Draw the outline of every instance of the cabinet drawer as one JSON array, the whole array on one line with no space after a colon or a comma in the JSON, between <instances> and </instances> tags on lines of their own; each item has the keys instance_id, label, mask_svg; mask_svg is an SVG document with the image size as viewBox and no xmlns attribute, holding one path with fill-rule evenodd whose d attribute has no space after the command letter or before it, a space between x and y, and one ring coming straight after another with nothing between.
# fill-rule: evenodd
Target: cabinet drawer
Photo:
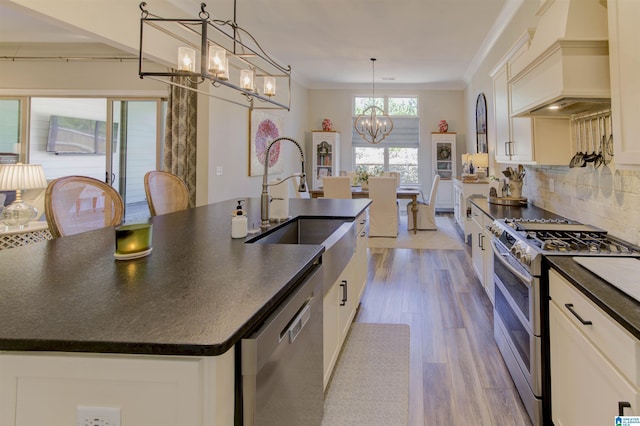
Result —
<instances>
[{"instance_id":1,"label":"cabinet drawer","mask_svg":"<svg viewBox=\"0 0 640 426\"><path fill-rule=\"evenodd\" d=\"M550 270L549 274L550 296L554 304L571 319L571 320L602 353L607 358L616 366L629 381L637 387L640 387L640 342L631 335L598 307L584 296L555 270ZM592 324L583 324L578 317L585 321L590 321Z\"/></svg>"},{"instance_id":2,"label":"cabinet drawer","mask_svg":"<svg viewBox=\"0 0 640 426\"><path fill-rule=\"evenodd\" d=\"M486 215L481 209L474 205L471 205L471 218L476 222L478 226L484 230L490 225L493 221L490 216Z\"/></svg>"}]
</instances>

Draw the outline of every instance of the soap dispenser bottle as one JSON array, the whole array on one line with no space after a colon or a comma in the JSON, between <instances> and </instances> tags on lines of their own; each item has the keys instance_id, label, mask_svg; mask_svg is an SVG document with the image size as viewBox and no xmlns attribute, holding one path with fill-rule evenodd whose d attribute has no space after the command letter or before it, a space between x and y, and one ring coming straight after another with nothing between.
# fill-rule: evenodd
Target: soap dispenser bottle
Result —
<instances>
[{"instance_id":1,"label":"soap dispenser bottle","mask_svg":"<svg viewBox=\"0 0 640 426\"><path fill-rule=\"evenodd\" d=\"M243 238L247 236L248 232L248 221L244 211L241 204L243 200L239 200L236 208L233 213L232 222L232 229L231 233L232 238Z\"/></svg>"}]
</instances>

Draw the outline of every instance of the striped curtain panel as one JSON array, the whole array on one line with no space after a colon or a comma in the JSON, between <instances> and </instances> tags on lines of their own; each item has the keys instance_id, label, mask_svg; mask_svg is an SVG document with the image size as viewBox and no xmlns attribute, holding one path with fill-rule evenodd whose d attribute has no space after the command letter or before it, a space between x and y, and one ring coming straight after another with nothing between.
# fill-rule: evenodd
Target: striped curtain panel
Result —
<instances>
[{"instance_id":1,"label":"striped curtain panel","mask_svg":"<svg viewBox=\"0 0 640 426\"><path fill-rule=\"evenodd\" d=\"M163 170L171 173L181 178L186 184L189 191L189 207L194 207L196 202L196 165L197 143L197 93L182 86L195 87L194 83L189 82L186 77L173 77L172 81L176 85L170 85L170 93L168 101L163 161Z\"/></svg>"}]
</instances>

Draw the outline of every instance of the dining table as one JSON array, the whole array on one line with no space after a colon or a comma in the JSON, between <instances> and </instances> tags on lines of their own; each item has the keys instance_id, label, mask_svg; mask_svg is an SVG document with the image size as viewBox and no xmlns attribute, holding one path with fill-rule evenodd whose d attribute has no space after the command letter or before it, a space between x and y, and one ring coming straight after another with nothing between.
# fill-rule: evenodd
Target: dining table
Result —
<instances>
[{"instance_id":1,"label":"dining table","mask_svg":"<svg viewBox=\"0 0 640 426\"><path fill-rule=\"evenodd\" d=\"M415 235L417 232L417 227L418 197L421 193L420 188L402 187L397 187L396 194L397 199L410 199L412 205L413 225L414 223L413 231ZM351 190L352 198L369 198L369 192L368 188L363 188L360 186L352 186ZM322 188L318 188L309 191L311 198L321 198L324 196L324 192Z\"/></svg>"}]
</instances>

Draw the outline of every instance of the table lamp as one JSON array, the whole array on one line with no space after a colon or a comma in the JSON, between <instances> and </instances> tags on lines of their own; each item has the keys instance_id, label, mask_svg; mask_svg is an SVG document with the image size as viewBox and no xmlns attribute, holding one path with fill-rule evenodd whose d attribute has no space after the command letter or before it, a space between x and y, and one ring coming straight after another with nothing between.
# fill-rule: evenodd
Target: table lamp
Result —
<instances>
[{"instance_id":1,"label":"table lamp","mask_svg":"<svg viewBox=\"0 0 640 426\"><path fill-rule=\"evenodd\" d=\"M484 174L483 178L485 178L487 174L488 164L489 159L487 153L476 153L472 155L472 161L474 165L476 170L476 175L480 171Z\"/></svg>"},{"instance_id":2,"label":"table lamp","mask_svg":"<svg viewBox=\"0 0 640 426\"><path fill-rule=\"evenodd\" d=\"M5 164L0 167L0 190L16 190L16 199L12 204L6 207L2 213L0 220L5 226L18 226L22 229L23 227L37 216L38 210L22 201L22 190L30 189L45 188L47 183L42 165L17 163L15 164Z\"/></svg>"}]
</instances>

